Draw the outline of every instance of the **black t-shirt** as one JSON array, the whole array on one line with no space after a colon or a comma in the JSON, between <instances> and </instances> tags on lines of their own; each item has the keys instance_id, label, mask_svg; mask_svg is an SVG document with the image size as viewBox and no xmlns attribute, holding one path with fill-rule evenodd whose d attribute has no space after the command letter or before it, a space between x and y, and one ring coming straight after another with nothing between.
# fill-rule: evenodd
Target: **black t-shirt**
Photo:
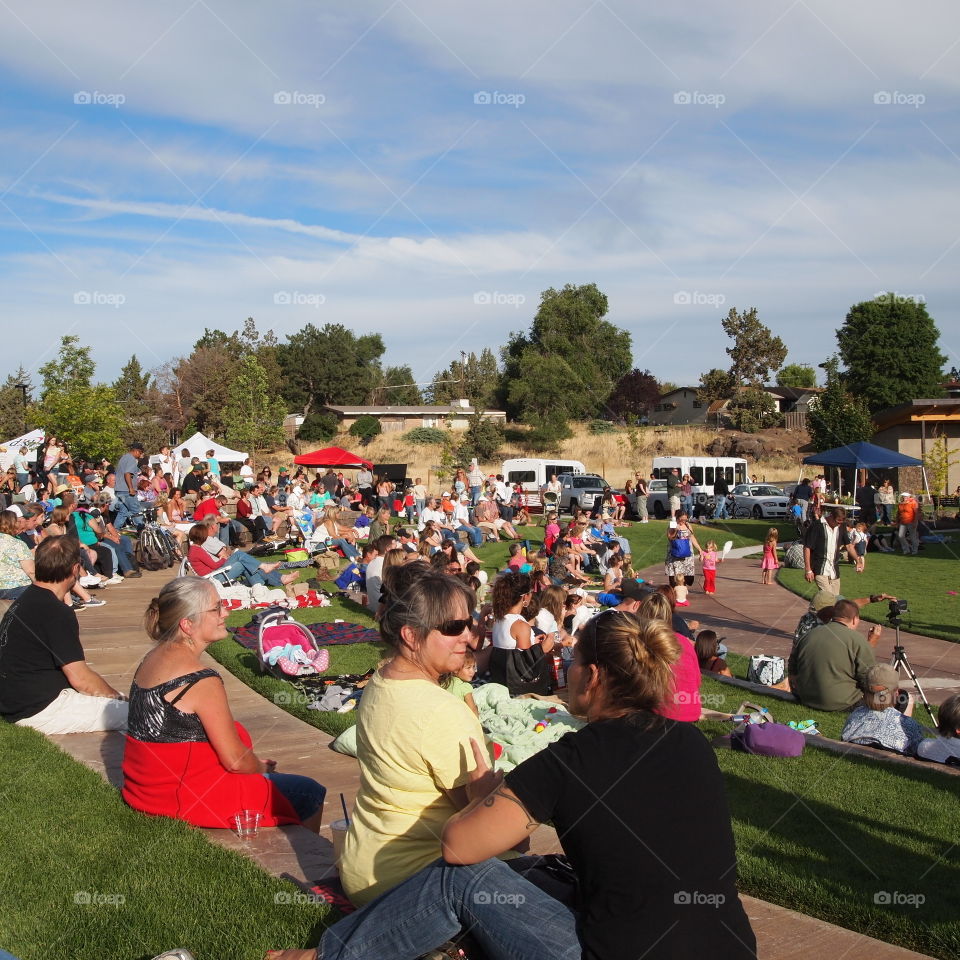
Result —
<instances>
[{"instance_id":1,"label":"black t-shirt","mask_svg":"<svg viewBox=\"0 0 960 960\"><path fill-rule=\"evenodd\" d=\"M729 493L729 485L725 479L720 477L715 481L714 488L714 496L727 496Z\"/></svg>"},{"instance_id":2,"label":"black t-shirt","mask_svg":"<svg viewBox=\"0 0 960 960\"><path fill-rule=\"evenodd\" d=\"M70 684L60 667L85 659L79 636L79 625L75 613L46 588L31 585L13 603L0 624L0 715L10 723L33 716L49 706Z\"/></svg>"},{"instance_id":3,"label":"black t-shirt","mask_svg":"<svg viewBox=\"0 0 960 960\"><path fill-rule=\"evenodd\" d=\"M181 492L185 495L192 492L199 493L204 480L202 474L192 472L184 478L181 487Z\"/></svg>"},{"instance_id":4,"label":"black t-shirt","mask_svg":"<svg viewBox=\"0 0 960 960\"><path fill-rule=\"evenodd\" d=\"M538 822L552 822L580 882L579 931L585 960L672 960L689 957L756 958L755 938L737 894L735 849L723 782L713 750L695 726L639 713L623 718L594 722L554 743L507 774L506 783Z\"/></svg>"}]
</instances>

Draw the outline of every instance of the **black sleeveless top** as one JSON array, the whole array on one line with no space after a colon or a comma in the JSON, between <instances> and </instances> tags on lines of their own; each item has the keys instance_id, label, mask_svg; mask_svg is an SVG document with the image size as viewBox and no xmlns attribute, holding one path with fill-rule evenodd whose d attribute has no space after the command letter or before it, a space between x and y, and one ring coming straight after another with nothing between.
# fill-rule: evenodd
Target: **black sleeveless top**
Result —
<instances>
[{"instance_id":1,"label":"black sleeveless top","mask_svg":"<svg viewBox=\"0 0 960 960\"><path fill-rule=\"evenodd\" d=\"M179 710L174 706L197 682L208 677L220 677L219 672L206 668L170 680L156 686L144 689L132 682L129 703L127 731L130 736L143 742L156 743L207 742L207 737L199 717ZM165 700L165 695L181 686L180 692L170 701Z\"/></svg>"}]
</instances>

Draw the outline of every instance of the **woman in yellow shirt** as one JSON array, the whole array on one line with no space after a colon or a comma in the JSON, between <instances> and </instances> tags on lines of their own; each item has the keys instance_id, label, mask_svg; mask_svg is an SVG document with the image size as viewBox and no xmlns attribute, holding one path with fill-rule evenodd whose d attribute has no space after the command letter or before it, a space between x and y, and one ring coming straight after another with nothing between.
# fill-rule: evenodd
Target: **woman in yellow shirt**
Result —
<instances>
[{"instance_id":1,"label":"woman in yellow shirt","mask_svg":"<svg viewBox=\"0 0 960 960\"><path fill-rule=\"evenodd\" d=\"M385 606L379 632L393 653L378 669L366 687L358 709L357 753L362 779L340 863L340 878L350 899L359 907L405 880L440 856L440 839L446 820L468 803L465 787L476 764L470 739L483 743L483 728L463 700L440 686L440 677L461 670L470 638L475 599L472 590L457 578L432 572L426 564L414 563L394 567L385 585Z\"/></svg>"}]
</instances>

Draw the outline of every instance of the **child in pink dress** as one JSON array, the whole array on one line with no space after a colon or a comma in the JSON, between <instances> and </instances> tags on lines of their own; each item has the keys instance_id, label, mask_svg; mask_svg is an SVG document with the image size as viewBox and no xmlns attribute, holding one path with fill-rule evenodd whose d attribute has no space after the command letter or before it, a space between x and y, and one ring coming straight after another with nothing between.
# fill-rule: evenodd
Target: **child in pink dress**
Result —
<instances>
[{"instance_id":1,"label":"child in pink dress","mask_svg":"<svg viewBox=\"0 0 960 960\"><path fill-rule=\"evenodd\" d=\"M711 540L706 543L706 549L702 550L700 556L702 564L704 579L704 590L705 594L712 595L716 593L716 570L718 561L717 546L715 542Z\"/></svg>"},{"instance_id":2,"label":"child in pink dress","mask_svg":"<svg viewBox=\"0 0 960 960\"><path fill-rule=\"evenodd\" d=\"M778 541L778 531L775 527L770 527L764 545L762 565L762 584L771 586L774 582L774 573L780 566L777 553Z\"/></svg>"}]
</instances>

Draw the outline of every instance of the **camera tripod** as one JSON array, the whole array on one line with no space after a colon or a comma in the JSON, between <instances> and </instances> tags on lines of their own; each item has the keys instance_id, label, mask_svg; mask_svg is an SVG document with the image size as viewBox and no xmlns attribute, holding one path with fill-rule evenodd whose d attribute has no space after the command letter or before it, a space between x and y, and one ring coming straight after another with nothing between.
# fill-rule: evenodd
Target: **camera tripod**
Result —
<instances>
[{"instance_id":1,"label":"camera tripod","mask_svg":"<svg viewBox=\"0 0 960 960\"><path fill-rule=\"evenodd\" d=\"M936 719L918 678L908 658L904 647L900 642L900 619L891 619L890 621L896 632L896 639L890 663L899 674L901 666L913 684L930 717L932 723L936 726Z\"/></svg>"}]
</instances>

